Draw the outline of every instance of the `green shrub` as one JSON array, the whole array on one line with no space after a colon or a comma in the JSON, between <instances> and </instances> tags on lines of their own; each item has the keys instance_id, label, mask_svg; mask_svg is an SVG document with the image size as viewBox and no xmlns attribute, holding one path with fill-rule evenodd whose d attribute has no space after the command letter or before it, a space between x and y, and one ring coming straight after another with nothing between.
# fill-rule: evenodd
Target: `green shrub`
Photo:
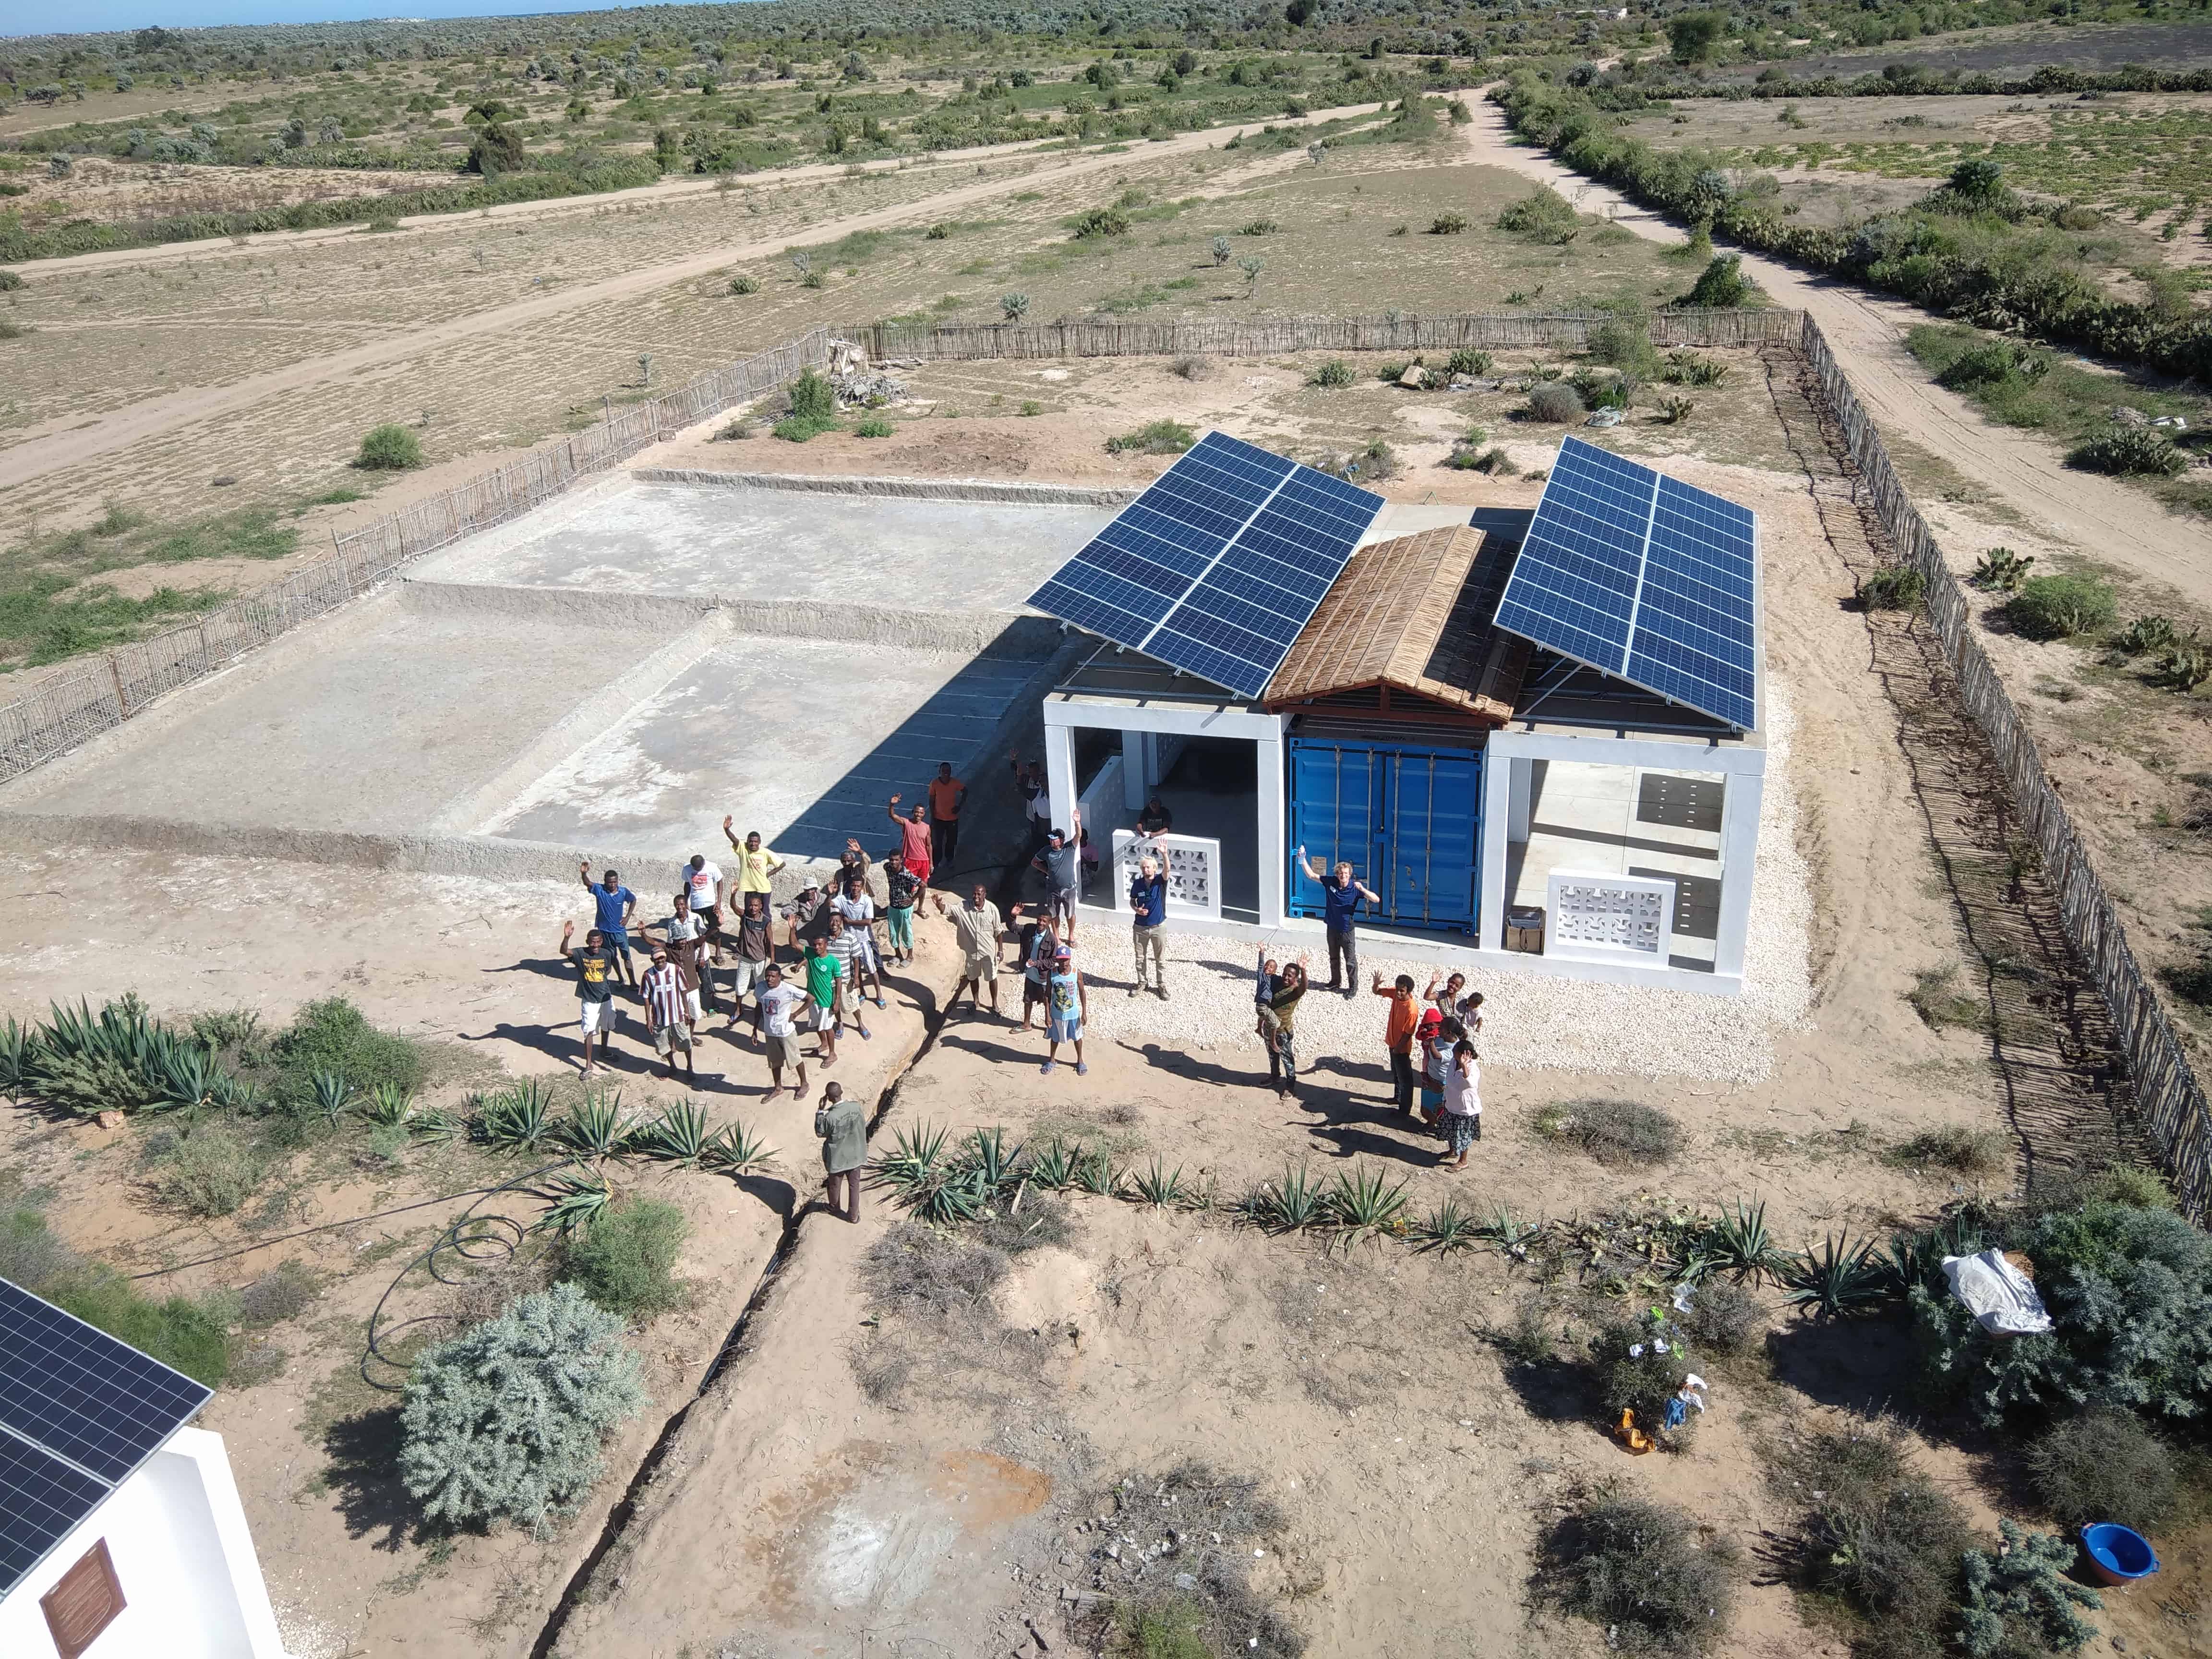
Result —
<instances>
[{"instance_id":1,"label":"green shrub","mask_svg":"<svg viewBox=\"0 0 2212 1659\"><path fill-rule=\"evenodd\" d=\"M1986 1242L2023 1252L2035 1263L2037 1288L2054 1322L2050 1332L1998 1338L1987 1333L1937 1279L1923 1276L1907 1291L1929 1389L1936 1397L1957 1397L1975 1417L1993 1425L2012 1413L2066 1412L2100 1401L2161 1418L2192 1418L2212 1406L2212 1240L2171 1211L2092 1200L2078 1207L2004 1219Z\"/></svg>"},{"instance_id":2,"label":"green shrub","mask_svg":"<svg viewBox=\"0 0 2212 1659\"><path fill-rule=\"evenodd\" d=\"M1462 234L1468 228L1468 222L1464 216L1455 212L1450 212L1435 216L1430 228L1430 234L1437 235L1451 235Z\"/></svg>"},{"instance_id":3,"label":"green shrub","mask_svg":"<svg viewBox=\"0 0 2212 1659\"><path fill-rule=\"evenodd\" d=\"M1003 295L1000 301L1002 314L1007 324L1019 324L1031 309L1032 300L1025 292L1013 291Z\"/></svg>"},{"instance_id":4,"label":"green shrub","mask_svg":"<svg viewBox=\"0 0 2212 1659\"><path fill-rule=\"evenodd\" d=\"M789 413L801 419L832 419L836 414L836 394L830 383L820 373L810 367L803 370L788 390Z\"/></svg>"},{"instance_id":5,"label":"green shrub","mask_svg":"<svg viewBox=\"0 0 2212 1659\"><path fill-rule=\"evenodd\" d=\"M0 292L14 291L21 289L24 285L21 276L13 270L0 269Z\"/></svg>"},{"instance_id":6,"label":"green shrub","mask_svg":"<svg viewBox=\"0 0 2212 1659\"><path fill-rule=\"evenodd\" d=\"M1567 199L1548 185L1538 185L1529 195L1507 205L1495 222L1498 228L1545 244L1562 245L1573 240L1579 226L1577 214Z\"/></svg>"},{"instance_id":7,"label":"green shrub","mask_svg":"<svg viewBox=\"0 0 2212 1659\"><path fill-rule=\"evenodd\" d=\"M1680 1133L1674 1121L1664 1110L1636 1102L1611 1098L1593 1097L1550 1103L1538 1110L1532 1125L1540 1137L1574 1145L1598 1161L1609 1165L1636 1165L1664 1162L1677 1151Z\"/></svg>"},{"instance_id":8,"label":"green shrub","mask_svg":"<svg viewBox=\"0 0 2212 1659\"><path fill-rule=\"evenodd\" d=\"M859 420L853 429L856 436L866 438L881 438L893 435L895 428L890 419L878 416L867 416Z\"/></svg>"},{"instance_id":9,"label":"green shrub","mask_svg":"<svg viewBox=\"0 0 2212 1659\"><path fill-rule=\"evenodd\" d=\"M1447 362L1446 370L1449 375L1475 377L1487 374L1492 365L1492 357L1488 352L1471 347L1463 347L1453 350Z\"/></svg>"},{"instance_id":10,"label":"green shrub","mask_svg":"<svg viewBox=\"0 0 2212 1659\"><path fill-rule=\"evenodd\" d=\"M1101 208L1090 210L1076 218L1070 226L1074 237L1079 240L1126 235L1130 230L1130 222L1125 214L1115 208Z\"/></svg>"},{"instance_id":11,"label":"green shrub","mask_svg":"<svg viewBox=\"0 0 2212 1659\"><path fill-rule=\"evenodd\" d=\"M1133 431L1109 439L1105 446L1109 453L1179 454L1191 448L1197 441L1196 434L1188 427L1168 419L1154 421Z\"/></svg>"},{"instance_id":12,"label":"green shrub","mask_svg":"<svg viewBox=\"0 0 2212 1659\"><path fill-rule=\"evenodd\" d=\"M362 470L409 470L424 465L424 458L418 438L412 430L398 423L388 422L376 426L362 437L358 453L352 465Z\"/></svg>"},{"instance_id":13,"label":"green shrub","mask_svg":"<svg viewBox=\"0 0 2212 1659\"><path fill-rule=\"evenodd\" d=\"M2117 600L2111 585L2087 574L2072 573L2027 578L2008 600L2004 611L2014 630L2026 638L2045 642L2105 629L2115 620Z\"/></svg>"},{"instance_id":14,"label":"green shrub","mask_svg":"<svg viewBox=\"0 0 2212 1659\"><path fill-rule=\"evenodd\" d=\"M189 1215L203 1218L233 1215L257 1191L270 1171L269 1157L245 1127L231 1118L212 1118L198 1122L152 1164L147 1182L161 1202Z\"/></svg>"},{"instance_id":15,"label":"green shrub","mask_svg":"<svg viewBox=\"0 0 2212 1659\"><path fill-rule=\"evenodd\" d=\"M1741 256L1736 254L1717 255L1708 264L1680 304L1690 308L1739 308L1751 302L1758 292L1753 283L1742 275Z\"/></svg>"},{"instance_id":16,"label":"green shrub","mask_svg":"<svg viewBox=\"0 0 2212 1659\"><path fill-rule=\"evenodd\" d=\"M2079 469L2119 476L2174 477L2187 468L2189 458L2158 429L2142 427L2120 427L2077 446L2067 453L2067 464Z\"/></svg>"},{"instance_id":17,"label":"green shrub","mask_svg":"<svg viewBox=\"0 0 2212 1659\"><path fill-rule=\"evenodd\" d=\"M1949 1653L1962 1586L1962 1559L1974 1540L1964 1509L1912 1466L1903 1437L1893 1425L1879 1421L1835 1428L1817 1428L1790 1440L1774 1472L1774 1486L1792 1501L1811 1505L1798 1528L1795 1549L1809 1588L1838 1596L1866 1625L1851 1650L1867 1659L1942 1659Z\"/></svg>"},{"instance_id":18,"label":"green shrub","mask_svg":"<svg viewBox=\"0 0 2212 1659\"><path fill-rule=\"evenodd\" d=\"M1925 577L1917 567L1899 563L1883 566L1861 580L1857 594L1863 609L1869 611L1917 610L1925 596Z\"/></svg>"},{"instance_id":19,"label":"green shrub","mask_svg":"<svg viewBox=\"0 0 2212 1659\"><path fill-rule=\"evenodd\" d=\"M1529 419L1547 423L1565 424L1581 421L1586 411L1582 398L1574 387L1563 382L1543 382L1530 389L1526 413Z\"/></svg>"},{"instance_id":20,"label":"green shrub","mask_svg":"<svg viewBox=\"0 0 2212 1659\"><path fill-rule=\"evenodd\" d=\"M1634 1411L1640 1425L1649 1431L1659 1427L1667 1405L1681 1389L1692 1369L1681 1342L1668 1340L1662 1352L1655 1336L1665 1341L1664 1333L1650 1323L1619 1321L1604 1326L1589 1341L1590 1355L1602 1407L1609 1422L1624 1411Z\"/></svg>"},{"instance_id":21,"label":"green shrub","mask_svg":"<svg viewBox=\"0 0 2212 1659\"><path fill-rule=\"evenodd\" d=\"M299 1104L313 1098L312 1078L319 1073L343 1077L356 1092L366 1096L384 1085L410 1094L421 1091L428 1074L428 1057L422 1045L399 1034L377 1030L359 1009L342 996L302 1005L290 1025L270 1042L270 1059L277 1073L276 1090L286 1103Z\"/></svg>"},{"instance_id":22,"label":"green shrub","mask_svg":"<svg viewBox=\"0 0 2212 1659\"><path fill-rule=\"evenodd\" d=\"M1628 1498L1607 1487L1589 1496L1555 1525L1542 1547L1534 1589L1537 1599L1604 1631L1608 1646L1631 1654L1690 1655L1711 1651L1722 1641L1732 1620L1741 1557L1732 1540L1723 1537L1700 1547L1694 1521L1673 1507Z\"/></svg>"},{"instance_id":23,"label":"green shrub","mask_svg":"<svg viewBox=\"0 0 2212 1659\"><path fill-rule=\"evenodd\" d=\"M95 1017L82 1001L74 1010L54 1006L49 1020L25 1036L19 1062L22 1092L50 1106L88 1117L106 1110L131 1112L165 1103L165 1074L180 1058L179 1050L189 1047L154 1018L133 994L106 1004Z\"/></svg>"},{"instance_id":24,"label":"green shrub","mask_svg":"<svg viewBox=\"0 0 2212 1659\"><path fill-rule=\"evenodd\" d=\"M2037 1496L2053 1516L2069 1528L2099 1522L2112 1522L2147 1533L2166 1519L2174 1504L2178 1486L2175 1459L2165 1443L2131 1413L2099 1406L2057 1424L2030 1446L2027 1461Z\"/></svg>"},{"instance_id":25,"label":"green shrub","mask_svg":"<svg viewBox=\"0 0 2212 1659\"><path fill-rule=\"evenodd\" d=\"M1961 1176L1990 1176L2009 1170L2014 1150L2006 1134L1995 1129L1978 1129L1966 1125L1947 1125L1917 1133L1888 1150L1884 1157L1892 1164L1910 1167L1932 1167Z\"/></svg>"},{"instance_id":26,"label":"green shrub","mask_svg":"<svg viewBox=\"0 0 2212 1659\"><path fill-rule=\"evenodd\" d=\"M1648 380L1660 372L1660 360L1650 341L1648 326L1641 318L1614 316L1590 329L1586 350L1593 359L1638 379Z\"/></svg>"},{"instance_id":27,"label":"green shrub","mask_svg":"<svg viewBox=\"0 0 2212 1659\"><path fill-rule=\"evenodd\" d=\"M264 1328L294 1318L312 1304L320 1292L316 1275L298 1261L287 1260L249 1283L238 1294L238 1321L248 1329Z\"/></svg>"},{"instance_id":28,"label":"green shrub","mask_svg":"<svg viewBox=\"0 0 2212 1659\"><path fill-rule=\"evenodd\" d=\"M1752 1291L1728 1279L1716 1276L1705 1279L1690 1293L1688 1310L1677 1316L1675 1322L1695 1346L1729 1357L1747 1353L1757 1346L1768 1324L1765 1310Z\"/></svg>"},{"instance_id":29,"label":"green shrub","mask_svg":"<svg viewBox=\"0 0 2212 1659\"><path fill-rule=\"evenodd\" d=\"M400 1476L432 1523L465 1528L506 1517L538 1528L574 1505L602 1473L604 1443L621 1423L640 1413L646 1402L640 1357L622 1341L623 1320L594 1306L574 1285L562 1285L520 1299L500 1316L424 1352L410 1374L402 1406Z\"/></svg>"},{"instance_id":30,"label":"green shrub","mask_svg":"<svg viewBox=\"0 0 2212 1659\"><path fill-rule=\"evenodd\" d=\"M632 1197L616 1201L565 1246L562 1279L578 1286L597 1306L627 1317L647 1316L681 1305L687 1294L672 1273L689 1226L679 1207L655 1199Z\"/></svg>"},{"instance_id":31,"label":"green shrub","mask_svg":"<svg viewBox=\"0 0 2212 1659\"><path fill-rule=\"evenodd\" d=\"M762 285L758 278L748 274L742 274L731 280L727 291L733 295L749 295L760 292Z\"/></svg>"},{"instance_id":32,"label":"green shrub","mask_svg":"<svg viewBox=\"0 0 2212 1659\"><path fill-rule=\"evenodd\" d=\"M1316 386L1328 389L1340 389L1353 385L1357 378L1356 373L1349 363L1340 358L1332 358L1323 362L1314 372L1310 383Z\"/></svg>"},{"instance_id":33,"label":"green shrub","mask_svg":"<svg viewBox=\"0 0 2212 1659\"><path fill-rule=\"evenodd\" d=\"M931 225L925 233L924 240L940 241L949 240L952 234L952 227L948 223L941 222Z\"/></svg>"},{"instance_id":34,"label":"green shrub","mask_svg":"<svg viewBox=\"0 0 2212 1659\"><path fill-rule=\"evenodd\" d=\"M1729 366L1717 359L1685 349L1677 349L1668 354L1662 377L1669 383L1701 386L1719 386L1724 383L1730 371Z\"/></svg>"},{"instance_id":35,"label":"green shrub","mask_svg":"<svg viewBox=\"0 0 2212 1659\"><path fill-rule=\"evenodd\" d=\"M227 1323L221 1308L176 1295L154 1302L111 1268L87 1268L46 1291L48 1298L69 1312L211 1388L222 1382L228 1368Z\"/></svg>"},{"instance_id":36,"label":"green shrub","mask_svg":"<svg viewBox=\"0 0 2212 1659\"><path fill-rule=\"evenodd\" d=\"M2051 362L2050 356L2005 340L1988 340L1968 346L1936 375L1937 383L1949 389L1975 393L2015 380L2036 380L2048 373Z\"/></svg>"},{"instance_id":37,"label":"green shrub","mask_svg":"<svg viewBox=\"0 0 2212 1659\"><path fill-rule=\"evenodd\" d=\"M835 418L817 416L805 417L793 416L777 422L770 428L771 436L788 441L801 443L811 441L813 437L838 429Z\"/></svg>"},{"instance_id":38,"label":"green shrub","mask_svg":"<svg viewBox=\"0 0 2212 1659\"><path fill-rule=\"evenodd\" d=\"M2075 1608L2102 1608L2099 1595L2075 1583L2066 1576L2078 1557L2075 1540L2060 1535L2028 1534L2008 1517L1998 1521L2004 1549L1995 1557L1976 1549L1966 1552L1963 1565L1965 1592L1960 1615L1959 1645L1970 1659L2031 1659L2039 1655L2076 1652L2098 1634L2095 1629Z\"/></svg>"}]
</instances>

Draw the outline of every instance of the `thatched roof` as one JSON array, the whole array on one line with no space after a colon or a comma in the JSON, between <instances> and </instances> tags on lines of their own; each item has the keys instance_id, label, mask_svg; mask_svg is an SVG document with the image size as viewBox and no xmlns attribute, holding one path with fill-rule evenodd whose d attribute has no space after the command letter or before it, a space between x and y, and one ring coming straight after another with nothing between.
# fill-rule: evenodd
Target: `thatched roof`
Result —
<instances>
[{"instance_id":1,"label":"thatched roof","mask_svg":"<svg viewBox=\"0 0 2212 1659\"><path fill-rule=\"evenodd\" d=\"M1528 654L1527 644L1494 629L1493 617L1515 547L1466 525L1437 528L1370 544L1356 551L1274 675L1262 701L1273 707L1377 686L1390 688L1449 706L1501 726L1510 719Z\"/></svg>"}]
</instances>

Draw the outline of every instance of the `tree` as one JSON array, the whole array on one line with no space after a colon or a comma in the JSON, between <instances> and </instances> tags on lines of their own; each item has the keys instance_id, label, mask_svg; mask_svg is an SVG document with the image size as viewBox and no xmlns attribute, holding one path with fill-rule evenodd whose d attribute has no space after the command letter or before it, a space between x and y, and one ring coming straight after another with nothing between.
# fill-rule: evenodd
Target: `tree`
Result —
<instances>
[{"instance_id":1,"label":"tree","mask_svg":"<svg viewBox=\"0 0 2212 1659\"><path fill-rule=\"evenodd\" d=\"M1675 61L1686 64L1709 59L1723 35L1725 26L1724 19L1717 12L1699 11L1680 14L1665 24Z\"/></svg>"},{"instance_id":2,"label":"tree","mask_svg":"<svg viewBox=\"0 0 2212 1659\"><path fill-rule=\"evenodd\" d=\"M618 1425L641 1412L646 1402L640 1357L622 1341L623 1321L595 1306L573 1285L522 1297L499 1316L431 1349L418 1360L406 1384L402 1412L401 1480L433 1522L463 1527L508 1517L536 1528L574 1504L602 1472L604 1443Z\"/></svg>"},{"instance_id":3,"label":"tree","mask_svg":"<svg viewBox=\"0 0 2212 1659\"><path fill-rule=\"evenodd\" d=\"M1031 306L1030 297L1024 292L1014 291L1002 295L1000 304L1005 320L1010 324L1018 324L1024 319Z\"/></svg>"},{"instance_id":4,"label":"tree","mask_svg":"<svg viewBox=\"0 0 2212 1659\"><path fill-rule=\"evenodd\" d=\"M520 137L502 122L492 121L481 129L471 146L465 169L488 179L521 169L527 163L527 148Z\"/></svg>"},{"instance_id":5,"label":"tree","mask_svg":"<svg viewBox=\"0 0 2212 1659\"><path fill-rule=\"evenodd\" d=\"M1286 21L1293 27L1302 27L1310 20L1317 8L1316 0L1288 0L1284 14Z\"/></svg>"}]
</instances>

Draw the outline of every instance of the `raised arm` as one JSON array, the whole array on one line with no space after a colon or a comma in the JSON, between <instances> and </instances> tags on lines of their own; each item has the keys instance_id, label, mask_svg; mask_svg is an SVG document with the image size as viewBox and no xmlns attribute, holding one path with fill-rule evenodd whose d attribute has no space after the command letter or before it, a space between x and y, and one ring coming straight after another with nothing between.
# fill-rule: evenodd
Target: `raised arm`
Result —
<instances>
[{"instance_id":1,"label":"raised arm","mask_svg":"<svg viewBox=\"0 0 2212 1659\"><path fill-rule=\"evenodd\" d=\"M1302 843L1297 849L1296 855L1298 865L1303 872L1317 883L1324 881L1325 878L1324 872L1310 858L1305 846Z\"/></svg>"},{"instance_id":2,"label":"raised arm","mask_svg":"<svg viewBox=\"0 0 2212 1659\"><path fill-rule=\"evenodd\" d=\"M1433 969L1431 980L1421 994L1423 1001L1434 1001L1437 993L1443 981L1442 969Z\"/></svg>"},{"instance_id":3,"label":"raised arm","mask_svg":"<svg viewBox=\"0 0 2212 1659\"><path fill-rule=\"evenodd\" d=\"M586 860L580 862L580 872L582 882L588 890L595 885L591 878L589 861Z\"/></svg>"},{"instance_id":4,"label":"raised arm","mask_svg":"<svg viewBox=\"0 0 2212 1659\"><path fill-rule=\"evenodd\" d=\"M564 920L558 951L559 955L565 959L570 956L574 933L574 921Z\"/></svg>"},{"instance_id":5,"label":"raised arm","mask_svg":"<svg viewBox=\"0 0 2212 1659\"><path fill-rule=\"evenodd\" d=\"M745 852L743 844L733 830L733 815L726 815L722 821L723 832L732 851L740 854Z\"/></svg>"},{"instance_id":6,"label":"raised arm","mask_svg":"<svg viewBox=\"0 0 2212 1659\"><path fill-rule=\"evenodd\" d=\"M1370 902L1378 904L1382 902L1381 896L1355 878L1352 884L1355 890Z\"/></svg>"}]
</instances>

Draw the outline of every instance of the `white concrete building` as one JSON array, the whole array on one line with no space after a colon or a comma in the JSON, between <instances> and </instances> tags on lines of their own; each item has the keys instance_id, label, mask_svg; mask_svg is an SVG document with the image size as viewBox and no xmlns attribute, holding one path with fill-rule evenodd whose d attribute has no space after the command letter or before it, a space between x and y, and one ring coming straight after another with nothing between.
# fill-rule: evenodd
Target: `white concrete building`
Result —
<instances>
[{"instance_id":1,"label":"white concrete building","mask_svg":"<svg viewBox=\"0 0 2212 1659\"><path fill-rule=\"evenodd\" d=\"M0 1654L12 1659L284 1659L274 1615L220 1436L185 1425L211 1395L204 1387L3 1279L0 1283Z\"/></svg>"}]
</instances>

